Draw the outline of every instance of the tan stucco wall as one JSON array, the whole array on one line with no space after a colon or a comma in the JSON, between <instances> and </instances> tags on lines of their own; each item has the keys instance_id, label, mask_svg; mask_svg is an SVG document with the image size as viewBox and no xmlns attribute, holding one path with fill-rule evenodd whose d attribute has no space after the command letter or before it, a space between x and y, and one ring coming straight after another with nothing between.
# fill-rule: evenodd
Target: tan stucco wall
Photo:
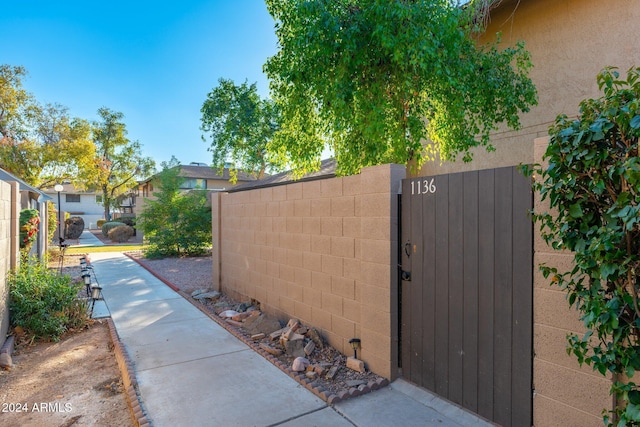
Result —
<instances>
[{"instance_id":1,"label":"tan stucco wall","mask_svg":"<svg viewBox=\"0 0 640 427\"><path fill-rule=\"evenodd\" d=\"M553 251L542 239L538 232L534 239L534 390L534 423L536 427L554 426L581 427L602 425L601 411L605 408L611 410L613 402L609 392L611 380L602 376L587 366L580 367L575 357L568 356L566 352L567 344L566 337L568 333L584 334L584 328L575 309L570 309L566 297L566 293L557 287L550 286L549 279L545 279L537 267L542 263L555 267L560 271L568 271L572 269L572 253ZM548 144L548 137L536 139L534 157L539 163ZM549 210L547 201L542 202L538 193L534 201L534 211L545 212Z\"/></svg>"},{"instance_id":2,"label":"tan stucco wall","mask_svg":"<svg viewBox=\"0 0 640 427\"><path fill-rule=\"evenodd\" d=\"M9 288L6 280L8 272L12 269L16 268L19 262L19 256L18 252L19 244L19 223L20 201L18 182L8 182L0 181L0 347L3 344L9 327L9 311L8 307L9 299Z\"/></svg>"},{"instance_id":3,"label":"tan stucco wall","mask_svg":"<svg viewBox=\"0 0 640 427\"><path fill-rule=\"evenodd\" d=\"M397 165L384 165L364 169L360 175L295 183L247 191L221 194L212 203L214 235L214 287L239 298L259 300L262 309L284 321L294 316L303 323L318 328L330 344L346 355L352 353L348 340L355 337L361 338L362 347L358 354L371 370L388 378L395 378L397 374L397 253L397 209L396 198L406 169Z\"/></svg>"},{"instance_id":4,"label":"tan stucco wall","mask_svg":"<svg viewBox=\"0 0 640 427\"><path fill-rule=\"evenodd\" d=\"M493 12L486 34L489 38L501 31L503 45L507 46L523 39L531 55L534 67L530 75L538 91L538 106L521 116L523 128L519 132L508 131L496 132L491 140L498 150L489 154L483 149L474 151L475 155L473 162L465 164L461 162L440 164L436 161L424 165L420 175L428 175L515 165L533 161L533 139L547 135L548 129L559 113L575 117L578 113L578 105L583 99L600 97L596 82L596 75L606 66L618 66L622 75L633 66L640 66L640 37L636 36L640 18L640 0L504 0L498 9Z\"/></svg>"}]
</instances>

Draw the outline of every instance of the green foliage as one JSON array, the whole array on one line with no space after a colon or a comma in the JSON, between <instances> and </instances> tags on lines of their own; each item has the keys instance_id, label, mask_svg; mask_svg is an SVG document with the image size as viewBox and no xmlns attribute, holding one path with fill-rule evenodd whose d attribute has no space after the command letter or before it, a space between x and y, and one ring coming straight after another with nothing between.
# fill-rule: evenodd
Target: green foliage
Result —
<instances>
[{"instance_id":1,"label":"green foliage","mask_svg":"<svg viewBox=\"0 0 640 427\"><path fill-rule=\"evenodd\" d=\"M101 232L103 235L108 237L109 231L117 227L127 225L123 223L118 221L113 221L111 222L105 222L101 227Z\"/></svg>"},{"instance_id":2,"label":"green foliage","mask_svg":"<svg viewBox=\"0 0 640 427\"><path fill-rule=\"evenodd\" d=\"M52 242L55 236L57 227L58 217L58 213L54 203L50 201L47 201L47 211L48 215L47 220L48 226L47 230L48 232L47 241Z\"/></svg>"},{"instance_id":3,"label":"green foliage","mask_svg":"<svg viewBox=\"0 0 640 427\"><path fill-rule=\"evenodd\" d=\"M36 241L39 229L40 219L38 210L34 209L24 209L20 211L19 222L19 227L20 251L23 256L28 255L33 244Z\"/></svg>"},{"instance_id":4,"label":"green foliage","mask_svg":"<svg viewBox=\"0 0 640 427\"><path fill-rule=\"evenodd\" d=\"M17 271L9 274L8 281L10 288L10 302L9 307L12 326L20 326L29 334L35 337L57 341L67 330L84 326L87 320L86 304L76 298L82 285L72 285L70 277L66 275L60 275L53 271L48 269L46 265L35 259L31 259L22 263Z\"/></svg>"},{"instance_id":5,"label":"green foliage","mask_svg":"<svg viewBox=\"0 0 640 427\"><path fill-rule=\"evenodd\" d=\"M536 90L528 75L531 66L529 54L520 43L499 51L499 42L483 46L478 45L476 38L484 18L476 5L487 3L474 1L463 7L450 0L391 1L385 0L266 0L268 10L275 20L280 50L263 66L271 82L272 97L282 110L282 124L268 148L285 167L296 166L299 173L319 168L320 154L327 144L335 153L339 174L357 173L362 167L383 163L405 163L412 161L418 166L438 154L442 160L452 160L461 152L465 161L471 161L470 147L484 146L492 150L488 135L502 123L516 130L520 125L519 114L536 104ZM433 145L422 146L426 139L433 141Z\"/></svg>"},{"instance_id":6,"label":"green foliage","mask_svg":"<svg viewBox=\"0 0 640 427\"><path fill-rule=\"evenodd\" d=\"M81 217L76 216L66 219L65 224L65 239L79 239L82 234L84 230L84 221Z\"/></svg>"},{"instance_id":7,"label":"green foliage","mask_svg":"<svg viewBox=\"0 0 640 427\"><path fill-rule=\"evenodd\" d=\"M105 219L101 219L97 221L97 227L100 228L107 222Z\"/></svg>"},{"instance_id":8,"label":"green foliage","mask_svg":"<svg viewBox=\"0 0 640 427\"><path fill-rule=\"evenodd\" d=\"M233 81L220 78L217 86L209 93L201 109L201 130L210 134L211 140L211 145L209 149L213 155L213 166L222 169L227 161L231 161L245 171L255 174L260 180L263 176L267 167L274 168L266 149L268 143L279 126L279 115L274 103L267 99L263 100L259 97L255 83L250 85L246 82L238 86Z\"/></svg>"},{"instance_id":9,"label":"green foliage","mask_svg":"<svg viewBox=\"0 0 640 427\"><path fill-rule=\"evenodd\" d=\"M122 200L131 189L137 187L136 177L145 177L154 170L155 162L149 157L142 157L142 145L137 141L132 141L127 138L126 124L123 122L124 116L121 112L116 112L104 107L97 110L101 120L93 123L93 135L96 148L96 156L94 160L94 169L95 173L91 179L91 184L98 188L102 196L102 201L105 211L105 218L109 221L112 208L117 208Z\"/></svg>"},{"instance_id":10,"label":"green foliage","mask_svg":"<svg viewBox=\"0 0 640 427\"><path fill-rule=\"evenodd\" d=\"M81 189L87 174L95 169L92 161L95 151L95 147L90 139L90 127L88 121L69 117L67 108L57 104L40 105L33 95L24 89L22 82L27 75L25 67L5 65L0 65L0 140L0 166L32 185L41 188L51 187L56 183L67 179Z\"/></svg>"},{"instance_id":11,"label":"green foliage","mask_svg":"<svg viewBox=\"0 0 640 427\"><path fill-rule=\"evenodd\" d=\"M194 190L187 192L180 192L180 185L183 179L178 176L180 172L179 164L176 159L172 158L171 162L162 164L163 170L158 176L157 187L160 191L153 194L157 200L149 200L145 204L143 213L139 216L137 227L143 231L146 240L145 255L150 258L156 258L172 256L195 256L204 254L211 245L211 213L210 204L207 199L207 192L203 190Z\"/></svg>"},{"instance_id":12,"label":"green foliage","mask_svg":"<svg viewBox=\"0 0 640 427\"><path fill-rule=\"evenodd\" d=\"M114 228L110 229L108 233L108 237L111 241L119 243L124 243L128 241L134 234L134 228L128 225L122 225Z\"/></svg>"},{"instance_id":13,"label":"green foliage","mask_svg":"<svg viewBox=\"0 0 640 427\"><path fill-rule=\"evenodd\" d=\"M634 373L640 369L640 305L638 301L640 264L640 163L638 140L640 133L640 68L629 69L626 79L622 79L615 68L606 68L597 77L598 87L605 93L601 98L581 101L578 119L559 116L550 130L550 143L543 159L548 162L547 168L538 165L528 171L539 178L535 185L544 200L548 200L552 211L535 213L534 218L540 223L543 239L555 249L573 251L574 266L571 271L562 272L545 265L540 266L544 275L566 292L569 304L578 309L587 331L584 336L570 334L568 352L576 356L580 364L587 363L603 375L613 372L614 380L611 390L620 404L604 419L608 423L617 419L620 425L640 425L640 388L633 380Z\"/></svg>"}]
</instances>

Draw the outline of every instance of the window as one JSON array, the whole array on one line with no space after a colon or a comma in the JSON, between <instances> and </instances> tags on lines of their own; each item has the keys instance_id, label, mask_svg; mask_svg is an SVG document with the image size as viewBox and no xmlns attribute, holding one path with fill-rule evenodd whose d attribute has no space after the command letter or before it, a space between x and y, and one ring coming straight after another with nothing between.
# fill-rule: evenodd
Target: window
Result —
<instances>
[{"instance_id":1,"label":"window","mask_svg":"<svg viewBox=\"0 0 640 427\"><path fill-rule=\"evenodd\" d=\"M80 203L81 196L78 194L67 194L65 195L66 199L65 199L67 203Z\"/></svg>"},{"instance_id":2,"label":"window","mask_svg":"<svg viewBox=\"0 0 640 427\"><path fill-rule=\"evenodd\" d=\"M206 180L204 179L196 179L192 178L190 179L185 179L180 188L183 189L205 189L206 187Z\"/></svg>"}]
</instances>

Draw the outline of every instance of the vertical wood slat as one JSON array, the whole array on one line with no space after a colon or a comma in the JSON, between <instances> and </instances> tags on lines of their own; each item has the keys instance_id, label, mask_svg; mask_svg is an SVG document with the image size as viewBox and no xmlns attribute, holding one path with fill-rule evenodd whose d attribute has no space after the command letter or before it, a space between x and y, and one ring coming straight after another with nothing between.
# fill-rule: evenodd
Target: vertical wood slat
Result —
<instances>
[{"instance_id":1,"label":"vertical wood slat","mask_svg":"<svg viewBox=\"0 0 640 427\"><path fill-rule=\"evenodd\" d=\"M464 250L463 267L464 299L463 303L464 321L464 334L463 343L464 355L462 372L463 384L463 393L462 406L474 412L478 412L478 353L479 287L479 278L478 274L479 262L479 215L478 211L479 201L479 172L463 174L464 179L463 186L463 201L464 205L463 232Z\"/></svg>"},{"instance_id":2,"label":"vertical wood slat","mask_svg":"<svg viewBox=\"0 0 640 427\"><path fill-rule=\"evenodd\" d=\"M448 209L447 225L448 229L448 251L444 248L448 262L448 285L449 291L448 308L449 362L449 386L448 399L457 404L462 404L463 376L463 366L464 350L463 346L464 328L464 302L463 263L465 247L463 239L463 208L463 174L449 174Z\"/></svg>"},{"instance_id":3,"label":"vertical wood slat","mask_svg":"<svg viewBox=\"0 0 640 427\"><path fill-rule=\"evenodd\" d=\"M494 329L494 255L495 251L494 212L495 207L494 196L495 175L492 169L478 172L480 185L479 190L478 208L481 213L478 218L479 241L478 256L478 309L479 313L478 322L478 413L488 419L493 419L493 411L494 401L493 397L494 381L493 363L494 351L493 343Z\"/></svg>"},{"instance_id":4,"label":"vertical wood slat","mask_svg":"<svg viewBox=\"0 0 640 427\"><path fill-rule=\"evenodd\" d=\"M514 311L512 323L514 325L513 338L512 369L514 373L512 377L512 419L511 425L518 427L528 427L532 418L532 382L533 368L532 364L533 356L532 352L533 344L533 315L532 311L533 303L533 233L532 222L528 211L533 204L533 193L530 179L525 177L514 169L513 188L513 264L514 268L513 279L513 303Z\"/></svg>"},{"instance_id":5,"label":"vertical wood slat","mask_svg":"<svg viewBox=\"0 0 640 427\"><path fill-rule=\"evenodd\" d=\"M505 426L531 425L532 331L532 224L526 213L532 201L530 183L514 167L434 177L437 193L412 197L411 211L420 210L420 214L411 213L411 228L408 237L416 248L411 261L411 299L403 298L410 313L402 313L404 329L408 321L411 326L411 343L403 342L403 370L408 379ZM403 200L411 193L405 186ZM413 353L410 357L406 355L408 349ZM404 366L408 358L410 366Z\"/></svg>"},{"instance_id":6,"label":"vertical wood slat","mask_svg":"<svg viewBox=\"0 0 640 427\"><path fill-rule=\"evenodd\" d=\"M423 222L422 231L422 245L418 251L422 250L422 263L424 267L414 285L422 288L422 301L415 300L415 309L423 311L423 324L421 325L423 332L422 352L423 356L424 386L431 390L435 390L436 362L436 346L432 344L437 341L436 332L436 274L434 266L436 262L436 195L430 194L422 197ZM438 179L434 179L436 187L440 184Z\"/></svg>"},{"instance_id":7,"label":"vertical wood slat","mask_svg":"<svg viewBox=\"0 0 640 427\"><path fill-rule=\"evenodd\" d=\"M495 171L495 241L494 314L494 345L496 350L494 354L494 416L493 420L502 425L510 425L511 421L510 413L511 381L512 308L512 241L511 234L513 217L512 198L512 179L511 170L502 168Z\"/></svg>"},{"instance_id":8,"label":"vertical wood slat","mask_svg":"<svg viewBox=\"0 0 640 427\"><path fill-rule=\"evenodd\" d=\"M448 265L449 259L447 250L449 242L448 217L449 213L448 199L449 189L448 176L438 177L435 198L435 241L436 245L435 256L435 263L432 267L435 271L435 339L432 344L435 348L435 387L433 391L442 396L449 397L449 344L450 340L449 331L449 279L448 275L449 271Z\"/></svg>"}]
</instances>

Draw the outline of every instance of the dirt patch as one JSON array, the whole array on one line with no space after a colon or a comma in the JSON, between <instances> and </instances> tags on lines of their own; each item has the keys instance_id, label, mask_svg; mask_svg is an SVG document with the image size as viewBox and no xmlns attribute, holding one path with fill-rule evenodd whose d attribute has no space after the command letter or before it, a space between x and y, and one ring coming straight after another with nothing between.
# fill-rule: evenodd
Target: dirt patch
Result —
<instances>
[{"instance_id":1,"label":"dirt patch","mask_svg":"<svg viewBox=\"0 0 640 427\"><path fill-rule=\"evenodd\" d=\"M121 375L113 352L110 346L109 328L105 321L95 321L87 329L64 336L58 343L38 343L34 345L23 343L17 346L13 354L14 367L7 371L0 371L0 423L4 426L116 426L133 426L132 420L122 388Z\"/></svg>"}]
</instances>

